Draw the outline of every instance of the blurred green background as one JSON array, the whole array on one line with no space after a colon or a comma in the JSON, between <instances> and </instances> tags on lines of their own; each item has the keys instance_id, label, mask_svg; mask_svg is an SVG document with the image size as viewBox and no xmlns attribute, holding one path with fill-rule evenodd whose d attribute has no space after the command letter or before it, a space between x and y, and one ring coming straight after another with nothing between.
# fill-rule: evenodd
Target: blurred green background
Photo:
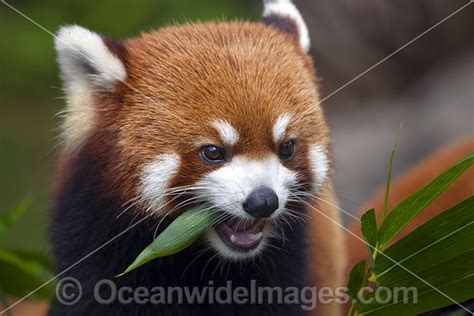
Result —
<instances>
[{"instance_id":1,"label":"blurred green background","mask_svg":"<svg viewBox=\"0 0 474 316\"><path fill-rule=\"evenodd\" d=\"M2 246L32 248L48 251L47 223L51 181L53 172L58 120L54 115L63 107L62 93L55 58L52 35L41 29L7 7L0 4L0 74L0 212L13 208L26 196L31 197L32 203L29 209ZM11 0L10 4L53 33L63 24L77 24L119 39L136 36L141 31L159 27L167 24L192 20L227 19L257 17L260 6L252 5L251 1L233 0L220 1L206 0L178 0L98 1L87 0L79 1L15 1Z\"/></svg>"}]
</instances>

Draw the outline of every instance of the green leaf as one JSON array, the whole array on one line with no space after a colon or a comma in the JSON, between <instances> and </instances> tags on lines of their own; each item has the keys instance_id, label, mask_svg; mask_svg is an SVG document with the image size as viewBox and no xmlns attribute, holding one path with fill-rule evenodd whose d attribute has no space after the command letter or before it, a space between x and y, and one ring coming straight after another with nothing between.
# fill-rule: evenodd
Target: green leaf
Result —
<instances>
[{"instance_id":1,"label":"green leaf","mask_svg":"<svg viewBox=\"0 0 474 316\"><path fill-rule=\"evenodd\" d=\"M397 150L399 139L400 131L403 127L403 123L401 123L400 126L399 130L398 130L395 143L391 153L389 164L388 172L384 202L382 218L382 222L385 219L387 211L389 196L390 188L393 163L393 159L395 154Z\"/></svg>"},{"instance_id":2,"label":"green leaf","mask_svg":"<svg viewBox=\"0 0 474 316\"><path fill-rule=\"evenodd\" d=\"M53 265L50 259L45 253L37 251L20 249L4 249L11 253L20 258L23 260L29 261L33 261L37 262L47 269L51 271L52 274L53 272Z\"/></svg>"},{"instance_id":3,"label":"green leaf","mask_svg":"<svg viewBox=\"0 0 474 316\"><path fill-rule=\"evenodd\" d=\"M361 230L363 235L365 239L368 244L367 246L369 254L370 262L373 269L374 267L373 254L375 249L377 246L377 227L375 211L376 210L372 209L363 214L361 218Z\"/></svg>"},{"instance_id":4,"label":"green leaf","mask_svg":"<svg viewBox=\"0 0 474 316\"><path fill-rule=\"evenodd\" d=\"M172 255L190 246L209 228L214 224L217 218L216 212L209 208L202 208L202 206L198 206L185 212L172 222L152 243L143 250L129 267L122 273L117 276L121 276L156 258Z\"/></svg>"},{"instance_id":5,"label":"green leaf","mask_svg":"<svg viewBox=\"0 0 474 316\"><path fill-rule=\"evenodd\" d=\"M356 264L351 270L348 285L348 292L349 296L353 299L357 299L358 292L359 292L363 285L364 279L366 262L363 260Z\"/></svg>"},{"instance_id":6,"label":"green leaf","mask_svg":"<svg viewBox=\"0 0 474 316\"><path fill-rule=\"evenodd\" d=\"M17 221L30 205L31 204L31 200L29 198L25 198L14 208L9 211L5 213L0 215L0 238L5 236L10 230Z\"/></svg>"},{"instance_id":7,"label":"green leaf","mask_svg":"<svg viewBox=\"0 0 474 316\"><path fill-rule=\"evenodd\" d=\"M404 270L393 262L396 262L413 271L420 271L428 268L442 261L456 256L460 253L474 249L474 195L467 199L434 217L395 243L383 252L386 255L380 255L377 260L377 265L374 271L374 275L378 282L388 283L387 276L393 279L400 277L396 275L397 271Z\"/></svg>"},{"instance_id":8,"label":"green leaf","mask_svg":"<svg viewBox=\"0 0 474 316\"><path fill-rule=\"evenodd\" d=\"M398 269L386 274L384 280L378 280L378 284L382 286L386 286L390 287L395 286L412 286L417 287L419 291L428 289L432 289L432 286L438 287L446 284L454 280L458 280L469 276L474 273L474 247L470 250L451 257L445 260L442 256L437 260L435 264L431 264L426 268L422 268L420 264L417 269L411 269L402 264L403 268ZM474 292L469 294L473 296Z\"/></svg>"},{"instance_id":9,"label":"green leaf","mask_svg":"<svg viewBox=\"0 0 474 316\"><path fill-rule=\"evenodd\" d=\"M5 250L0 250L0 291L6 294L19 297L25 296L51 279L53 275L50 269L31 257L22 258L13 252ZM52 289L49 287L43 287L33 294L34 296L40 298L48 298L52 297Z\"/></svg>"},{"instance_id":10,"label":"green leaf","mask_svg":"<svg viewBox=\"0 0 474 316\"><path fill-rule=\"evenodd\" d=\"M410 295L405 297L401 296L398 297L398 302L391 299L388 303L382 304L375 301L370 304L365 305L358 301L357 306L358 315L413 315L452 305L456 303L465 301L474 297L474 251L469 251L461 254L449 260L440 263L426 270L416 272L417 278L405 271L406 275L398 282L394 279L391 286L379 284L379 287L384 286L399 291L404 287L408 287ZM371 294L364 296L365 300L369 300L375 298L376 294ZM405 303L402 299L406 299Z\"/></svg>"},{"instance_id":11,"label":"green leaf","mask_svg":"<svg viewBox=\"0 0 474 316\"><path fill-rule=\"evenodd\" d=\"M412 219L417 215L438 196L455 180L474 163L474 152L472 152L464 158L435 179L429 184L407 198L398 204L381 224L379 231L379 243L382 248L386 245L411 222Z\"/></svg>"},{"instance_id":12,"label":"green leaf","mask_svg":"<svg viewBox=\"0 0 474 316\"><path fill-rule=\"evenodd\" d=\"M416 293L410 297L416 297L417 304L405 304L398 302L362 304L359 300L357 304L358 315L405 315L416 314L454 304L453 301L461 302L474 297L474 196L471 197L431 219L397 242L387 249L377 258L373 276L379 287L386 287L392 289L404 287L416 288ZM364 298L368 299L375 298L374 294L369 294Z\"/></svg>"}]
</instances>

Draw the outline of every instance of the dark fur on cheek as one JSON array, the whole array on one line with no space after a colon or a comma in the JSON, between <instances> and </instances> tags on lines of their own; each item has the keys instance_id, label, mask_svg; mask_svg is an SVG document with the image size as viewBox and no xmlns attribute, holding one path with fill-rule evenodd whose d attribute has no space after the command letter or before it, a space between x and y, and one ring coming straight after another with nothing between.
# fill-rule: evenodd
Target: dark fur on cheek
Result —
<instances>
[{"instance_id":1,"label":"dark fur on cheek","mask_svg":"<svg viewBox=\"0 0 474 316\"><path fill-rule=\"evenodd\" d=\"M293 158L287 161L282 161L285 167L298 173L298 190L301 191L309 192L313 189L314 177L310 167L310 161L308 157L308 145L301 141L297 141L296 146L296 150L295 154Z\"/></svg>"},{"instance_id":2,"label":"dark fur on cheek","mask_svg":"<svg viewBox=\"0 0 474 316\"><path fill-rule=\"evenodd\" d=\"M216 287L225 286L227 281L231 281L234 288L241 286L249 288L251 280L255 280L257 285L262 286L300 287L314 285L309 281L306 250L305 227L302 223L294 223L292 229L285 227L286 243L275 241L275 246L282 249L267 247L255 262L233 264L228 262L221 270L212 250L197 257L204 246L202 242L197 242L194 246L170 257L155 260L121 278L115 278L136 256L145 247L152 241L157 222L151 219L134 218L135 211L127 212L117 218L122 208L120 200L102 191L96 175L100 172L100 165L95 162L95 157L83 151L77 158L70 172L71 176L63 180L62 189L58 192L53 212L52 237L57 273L67 270L60 278L73 277L80 281L83 288L83 295L79 302L71 306L64 305L57 301L53 305L50 316L75 315L237 315L303 315L304 311L298 305L258 304L220 304L189 305L185 304L164 305L140 304L121 304L116 301L111 304L99 304L94 297L94 288L98 281L105 279L112 280L118 288L127 286L132 288L145 287L151 290L154 286L196 286L202 288L209 285L211 279ZM103 297L108 297L107 287L103 287L100 292ZM168 222L164 222L161 227L167 226ZM135 226L131 223L140 222Z\"/></svg>"}]
</instances>

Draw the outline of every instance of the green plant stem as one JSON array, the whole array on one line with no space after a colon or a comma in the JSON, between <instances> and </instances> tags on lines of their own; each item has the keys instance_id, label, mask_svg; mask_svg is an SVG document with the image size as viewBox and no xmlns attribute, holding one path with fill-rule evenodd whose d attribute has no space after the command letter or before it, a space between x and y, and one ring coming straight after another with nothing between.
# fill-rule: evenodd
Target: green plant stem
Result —
<instances>
[{"instance_id":1,"label":"green plant stem","mask_svg":"<svg viewBox=\"0 0 474 316\"><path fill-rule=\"evenodd\" d=\"M360 292L367 284L369 280L370 270L371 272L370 264L366 264L367 267L364 274L362 284L361 290L359 291L358 295L361 295ZM348 316L352 316L356 315L357 311L354 303L352 303L350 309L348 313Z\"/></svg>"},{"instance_id":2,"label":"green plant stem","mask_svg":"<svg viewBox=\"0 0 474 316\"><path fill-rule=\"evenodd\" d=\"M391 157L390 157L388 173L385 196L383 212L382 217L382 221L385 219L387 211L390 187L392 171L393 161L394 156L397 150L399 139L400 131L403 127L403 123L401 123L400 126L399 130L398 130L395 143L391 153Z\"/></svg>"},{"instance_id":3,"label":"green plant stem","mask_svg":"<svg viewBox=\"0 0 474 316\"><path fill-rule=\"evenodd\" d=\"M370 277L373 276L372 271L370 264L368 264L363 277L361 290L359 291L362 291L364 287L366 287L369 281L377 282L376 281L376 280ZM377 258L378 253L383 251L379 251L378 247L379 247L378 243L374 246L372 258L374 262ZM357 315L357 310L355 306L355 304L351 304L350 311L349 309L348 316L353 316ZM361 293L358 294L361 295Z\"/></svg>"},{"instance_id":4,"label":"green plant stem","mask_svg":"<svg viewBox=\"0 0 474 316\"><path fill-rule=\"evenodd\" d=\"M373 257L372 257L374 262L376 261L377 257L377 255L381 252L382 252L384 251L379 249L380 246L378 242L377 242L375 246L374 247L373 253Z\"/></svg>"},{"instance_id":5,"label":"green plant stem","mask_svg":"<svg viewBox=\"0 0 474 316\"><path fill-rule=\"evenodd\" d=\"M374 252L373 250L372 258L373 262L375 262L377 258L379 253L384 253L382 252L386 249L379 249L380 246L378 242L374 247ZM375 276L375 275L372 270L370 277L368 275L367 281L377 282Z\"/></svg>"},{"instance_id":6,"label":"green plant stem","mask_svg":"<svg viewBox=\"0 0 474 316\"><path fill-rule=\"evenodd\" d=\"M354 316L356 311L355 309L355 305L353 304L352 304L348 313L348 316Z\"/></svg>"}]
</instances>

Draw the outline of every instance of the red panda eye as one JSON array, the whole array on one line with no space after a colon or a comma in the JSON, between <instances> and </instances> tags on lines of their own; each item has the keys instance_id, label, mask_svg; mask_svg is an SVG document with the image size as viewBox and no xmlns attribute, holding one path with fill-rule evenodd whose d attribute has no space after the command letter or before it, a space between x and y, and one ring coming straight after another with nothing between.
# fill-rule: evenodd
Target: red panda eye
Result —
<instances>
[{"instance_id":1,"label":"red panda eye","mask_svg":"<svg viewBox=\"0 0 474 316\"><path fill-rule=\"evenodd\" d=\"M293 156L295 151L295 145L294 141L290 140L280 145L278 152L279 157L284 160L289 160L294 157Z\"/></svg>"},{"instance_id":2,"label":"red panda eye","mask_svg":"<svg viewBox=\"0 0 474 316\"><path fill-rule=\"evenodd\" d=\"M213 145L206 145L208 146L203 146L201 149L201 155L204 160L208 162L214 163L221 162L225 160L225 156L224 151L223 149L217 146Z\"/></svg>"}]
</instances>

